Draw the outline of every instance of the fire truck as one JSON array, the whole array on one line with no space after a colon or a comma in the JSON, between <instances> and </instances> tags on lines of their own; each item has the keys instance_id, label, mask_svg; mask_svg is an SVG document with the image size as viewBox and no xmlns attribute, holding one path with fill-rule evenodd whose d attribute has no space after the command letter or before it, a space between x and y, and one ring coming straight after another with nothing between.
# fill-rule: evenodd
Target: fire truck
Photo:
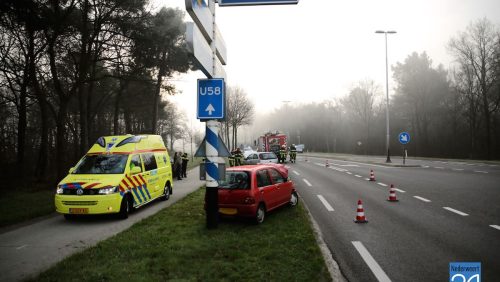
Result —
<instances>
[{"instance_id":1,"label":"fire truck","mask_svg":"<svg viewBox=\"0 0 500 282\"><path fill-rule=\"evenodd\" d=\"M273 152L278 155L281 146L283 145L287 148L287 135L277 131L273 133L271 132L266 133L262 136L259 137L258 142L258 151L265 152Z\"/></svg>"}]
</instances>

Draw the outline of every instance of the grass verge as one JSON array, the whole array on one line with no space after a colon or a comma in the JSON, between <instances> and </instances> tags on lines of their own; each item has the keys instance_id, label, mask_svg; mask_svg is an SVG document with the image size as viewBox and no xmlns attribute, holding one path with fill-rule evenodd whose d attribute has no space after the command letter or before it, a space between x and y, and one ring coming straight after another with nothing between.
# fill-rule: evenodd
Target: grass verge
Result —
<instances>
[{"instance_id":1,"label":"grass verge","mask_svg":"<svg viewBox=\"0 0 500 282\"><path fill-rule=\"evenodd\" d=\"M203 209L204 189L200 189L177 203L134 225L129 229L82 252L69 257L37 277L32 281L161 281L168 280L203 281L330 281L329 274L314 237L309 219L302 206L285 207L269 214L262 225L253 225L243 220L223 220L217 230L206 230L205 225L205 217Z\"/></svg>"},{"instance_id":2,"label":"grass verge","mask_svg":"<svg viewBox=\"0 0 500 282\"><path fill-rule=\"evenodd\" d=\"M0 199L0 227L4 227L13 224L28 220L34 218L55 212L54 201L55 188L54 190L43 189L41 190L26 190L14 190L13 191L7 190L2 191L3 195Z\"/></svg>"}]
</instances>

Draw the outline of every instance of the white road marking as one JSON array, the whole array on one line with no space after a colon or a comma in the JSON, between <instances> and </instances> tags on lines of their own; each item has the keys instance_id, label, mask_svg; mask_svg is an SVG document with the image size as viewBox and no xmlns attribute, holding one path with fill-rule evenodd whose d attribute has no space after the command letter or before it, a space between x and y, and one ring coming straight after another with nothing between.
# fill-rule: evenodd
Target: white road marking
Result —
<instances>
[{"instance_id":1,"label":"white road marking","mask_svg":"<svg viewBox=\"0 0 500 282\"><path fill-rule=\"evenodd\" d=\"M296 171L294 170L293 172L297 175L301 175Z\"/></svg>"},{"instance_id":2,"label":"white road marking","mask_svg":"<svg viewBox=\"0 0 500 282\"><path fill-rule=\"evenodd\" d=\"M393 189L401 193L405 193L406 191L396 188Z\"/></svg>"},{"instance_id":3,"label":"white road marking","mask_svg":"<svg viewBox=\"0 0 500 282\"><path fill-rule=\"evenodd\" d=\"M498 225L489 225L489 226L498 230L500 230L500 226Z\"/></svg>"},{"instance_id":4,"label":"white road marking","mask_svg":"<svg viewBox=\"0 0 500 282\"><path fill-rule=\"evenodd\" d=\"M27 244L20 246L15 249L18 250L19 250L24 248L28 246Z\"/></svg>"},{"instance_id":5,"label":"white road marking","mask_svg":"<svg viewBox=\"0 0 500 282\"><path fill-rule=\"evenodd\" d=\"M463 216L467 216L469 215L465 213L449 207L442 207L445 209L460 215Z\"/></svg>"},{"instance_id":6,"label":"white road marking","mask_svg":"<svg viewBox=\"0 0 500 282\"><path fill-rule=\"evenodd\" d=\"M440 169L444 169L444 167L435 167L433 168Z\"/></svg>"},{"instance_id":7,"label":"white road marking","mask_svg":"<svg viewBox=\"0 0 500 282\"><path fill-rule=\"evenodd\" d=\"M489 172L485 171L475 171L473 172L479 173L483 173L487 174Z\"/></svg>"},{"instance_id":8,"label":"white road marking","mask_svg":"<svg viewBox=\"0 0 500 282\"><path fill-rule=\"evenodd\" d=\"M348 167L359 167L359 165L351 164L342 165L338 164L339 166Z\"/></svg>"},{"instance_id":9,"label":"white road marking","mask_svg":"<svg viewBox=\"0 0 500 282\"><path fill-rule=\"evenodd\" d=\"M415 198L425 202L430 202L432 201L425 198L417 196L412 196Z\"/></svg>"},{"instance_id":10,"label":"white road marking","mask_svg":"<svg viewBox=\"0 0 500 282\"><path fill-rule=\"evenodd\" d=\"M312 185L307 179L303 179L303 180L307 185L311 187Z\"/></svg>"},{"instance_id":11,"label":"white road marking","mask_svg":"<svg viewBox=\"0 0 500 282\"><path fill-rule=\"evenodd\" d=\"M366 182L367 181L371 180L369 178L365 178Z\"/></svg>"},{"instance_id":12,"label":"white road marking","mask_svg":"<svg viewBox=\"0 0 500 282\"><path fill-rule=\"evenodd\" d=\"M348 171L346 171L347 174L352 175L352 173Z\"/></svg>"},{"instance_id":13,"label":"white road marking","mask_svg":"<svg viewBox=\"0 0 500 282\"><path fill-rule=\"evenodd\" d=\"M385 186L383 187L389 186L386 184L378 182L377 184L381 186Z\"/></svg>"},{"instance_id":14,"label":"white road marking","mask_svg":"<svg viewBox=\"0 0 500 282\"><path fill-rule=\"evenodd\" d=\"M355 175L355 177L361 178L363 176L359 175Z\"/></svg>"},{"instance_id":15,"label":"white road marking","mask_svg":"<svg viewBox=\"0 0 500 282\"><path fill-rule=\"evenodd\" d=\"M328 211L334 211L333 207L330 205L322 195L317 195L317 196L319 199L323 204Z\"/></svg>"},{"instance_id":16,"label":"white road marking","mask_svg":"<svg viewBox=\"0 0 500 282\"><path fill-rule=\"evenodd\" d=\"M458 168L454 168L451 170L458 171L462 171L465 169Z\"/></svg>"},{"instance_id":17,"label":"white road marking","mask_svg":"<svg viewBox=\"0 0 500 282\"><path fill-rule=\"evenodd\" d=\"M491 167L495 167L499 165L497 165L488 165Z\"/></svg>"},{"instance_id":18,"label":"white road marking","mask_svg":"<svg viewBox=\"0 0 500 282\"><path fill-rule=\"evenodd\" d=\"M429 166L422 166L422 168L429 168Z\"/></svg>"},{"instance_id":19,"label":"white road marking","mask_svg":"<svg viewBox=\"0 0 500 282\"><path fill-rule=\"evenodd\" d=\"M390 282L391 280L383 270L360 241L352 241L352 243L361 256L365 262L369 267L378 280L378 281L385 282Z\"/></svg>"}]
</instances>

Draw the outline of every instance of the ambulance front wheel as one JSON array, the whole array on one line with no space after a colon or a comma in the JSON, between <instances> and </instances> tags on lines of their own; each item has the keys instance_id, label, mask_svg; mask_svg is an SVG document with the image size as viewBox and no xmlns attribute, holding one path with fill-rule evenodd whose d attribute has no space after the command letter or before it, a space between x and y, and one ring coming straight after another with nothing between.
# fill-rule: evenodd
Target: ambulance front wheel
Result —
<instances>
[{"instance_id":1,"label":"ambulance front wheel","mask_svg":"<svg viewBox=\"0 0 500 282\"><path fill-rule=\"evenodd\" d=\"M130 213L132 209L132 205L131 203L129 194L126 194L123 198L120 206L120 210L118 214L118 218L121 219L127 219L129 214Z\"/></svg>"}]
</instances>

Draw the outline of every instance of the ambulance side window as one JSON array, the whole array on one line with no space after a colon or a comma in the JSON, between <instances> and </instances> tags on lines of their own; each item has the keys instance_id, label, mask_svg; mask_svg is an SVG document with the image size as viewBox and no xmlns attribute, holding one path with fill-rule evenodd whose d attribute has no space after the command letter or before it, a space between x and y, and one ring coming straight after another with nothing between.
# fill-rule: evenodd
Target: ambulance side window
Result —
<instances>
[{"instance_id":1,"label":"ambulance side window","mask_svg":"<svg viewBox=\"0 0 500 282\"><path fill-rule=\"evenodd\" d=\"M142 167L140 157L139 155L133 155L130 162L130 169L132 169L134 167L139 167L141 170L142 172Z\"/></svg>"},{"instance_id":2,"label":"ambulance side window","mask_svg":"<svg viewBox=\"0 0 500 282\"><path fill-rule=\"evenodd\" d=\"M148 171L157 169L157 165L156 160L153 153L144 153L143 155L142 153L143 162L144 160L145 171Z\"/></svg>"}]
</instances>

